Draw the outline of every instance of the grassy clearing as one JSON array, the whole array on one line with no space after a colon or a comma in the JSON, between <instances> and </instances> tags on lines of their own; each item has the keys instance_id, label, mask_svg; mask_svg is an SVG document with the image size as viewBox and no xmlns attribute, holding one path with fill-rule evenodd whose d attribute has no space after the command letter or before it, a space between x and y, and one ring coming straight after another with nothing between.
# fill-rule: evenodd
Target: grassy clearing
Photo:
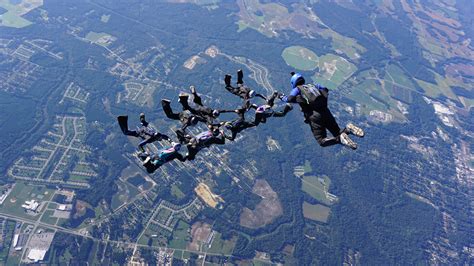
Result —
<instances>
[{"instance_id":1,"label":"grassy clearing","mask_svg":"<svg viewBox=\"0 0 474 266\"><path fill-rule=\"evenodd\" d=\"M350 92L349 98L360 104L362 108L362 112L365 114L368 114L370 110L374 110L387 111L387 103L381 101L374 98L370 96L370 93L376 92L380 87L372 80L365 80Z\"/></svg>"},{"instance_id":2,"label":"grassy clearing","mask_svg":"<svg viewBox=\"0 0 474 266\"><path fill-rule=\"evenodd\" d=\"M380 81L376 78L376 74L369 71L364 71L357 76L357 80L361 82L353 88L346 96L360 105L360 112L362 115L369 116L371 110L376 110L391 114L394 121L399 121L401 122L406 121L406 117L399 108L397 100L409 104L412 100L412 91L405 86L397 85L394 83L388 74L385 76L385 80Z\"/></svg>"},{"instance_id":3,"label":"grassy clearing","mask_svg":"<svg viewBox=\"0 0 474 266\"><path fill-rule=\"evenodd\" d=\"M264 261L258 260L253 260L252 263L253 266L268 266L272 265L272 263L262 262Z\"/></svg>"},{"instance_id":4,"label":"grassy clearing","mask_svg":"<svg viewBox=\"0 0 474 266\"><path fill-rule=\"evenodd\" d=\"M404 74L403 70L398 67L398 66L391 64L387 66L387 75L386 79L387 79L395 83L409 88L413 88L414 86L413 82Z\"/></svg>"},{"instance_id":5,"label":"grassy clearing","mask_svg":"<svg viewBox=\"0 0 474 266\"><path fill-rule=\"evenodd\" d=\"M105 14L101 16L101 20L103 23L107 23L109 20L111 15L109 14L110 15L105 15Z\"/></svg>"},{"instance_id":6,"label":"grassy clearing","mask_svg":"<svg viewBox=\"0 0 474 266\"><path fill-rule=\"evenodd\" d=\"M435 78L436 84L431 83L421 80L415 79L418 84L422 87L425 92L426 95L432 98L437 98L443 95L452 100L457 100L457 97L450 87L451 86L457 86L462 87L461 84L457 84L443 77L437 73L433 72L432 72L435 76Z\"/></svg>"},{"instance_id":7,"label":"grassy clearing","mask_svg":"<svg viewBox=\"0 0 474 266\"><path fill-rule=\"evenodd\" d=\"M125 182L118 181L117 184L119 188L119 190L112 198L112 202L111 206L114 210L132 198L139 194L139 190L137 188L130 184Z\"/></svg>"},{"instance_id":8,"label":"grassy clearing","mask_svg":"<svg viewBox=\"0 0 474 266\"><path fill-rule=\"evenodd\" d=\"M173 232L172 239L169 243L169 247L172 248L182 249L186 249L187 242L189 241L190 236L188 232L189 232L190 225L184 222L185 221L180 220Z\"/></svg>"},{"instance_id":9,"label":"grassy clearing","mask_svg":"<svg viewBox=\"0 0 474 266\"><path fill-rule=\"evenodd\" d=\"M52 216L54 212L53 210L46 210L43 215L41 219L41 222L53 225L55 225L58 219L58 218Z\"/></svg>"},{"instance_id":10,"label":"grassy clearing","mask_svg":"<svg viewBox=\"0 0 474 266\"><path fill-rule=\"evenodd\" d=\"M235 247L236 239L226 240L221 239L221 234L216 232L210 248L208 251L213 253L217 253L227 255L231 255L234 248Z\"/></svg>"},{"instance_id":11,"label":"grassy clearing","mask_svg":"<svg viewBox=\"0 0 474 266\"><path fill-rule=\"evenodd\" d=\"M462 104L469 110L472 108L474 108L474 99L470 99L465 97L460 96L459 98Z\"/></svg>"},{"instance_id":12,"label":"grassy clearing","mask_svg":"<svg viewBox=\"0 0 474 266\"><path fill-rule=\"evenodd\" d=\"M182 259L183 253L183 251L179 250L175 250L175 252L173 254L173 258L180 259Z\"/></svg>"},{"instance_id":13,"label":"grassy clearing","mask_svg":"<svg viewBox=\"0 0 474 266\"><path fill-rule=\"evenodd\" d=\"M303 176L302 185L302 190L315 199L323 203L329 205L334 203L330 201L330 200L327 195L328 189L330 185L330 181L329 177L325 176L318 177L316 176Z\"/></svg>"},{"instance_id":14,"label":"grassy clearing","mask_svg":"<svg viewBox=\"0 0 474 266\"><path fill-rule=\"evenodd\" d=\"M306 160L304 166L304 173L307 174L313 171L312 170L311 164L309 160Z\"/></svg>"},{"instance_id":15,"label":"grassy clearing","mask_svg":"<svg viewBox=\"0 0 474 266\"><path fill-rule=\"evenodd\" d=\"M319 58L319 72L312 77L313 81L332 89L336 88L352 75L357 69L355 65L346 60L346 59L333 54L328 54Z\"/></svg>"},{"instance_id":16,"label":"grassy clearing","mask_svg":"<svg viewBox=\"0 0 474 266\"><path fill-rule=\"evenodd\" d=\"M179 188L179 187L174 184L171 187L171 194L176 197L176 198L181 199L185 197L185 195Z\"/></svg>"},{"instance_id":17,"label":"grassy clearing","mask_svg":"<svg viewBox=\"0 0 474 266\"><path fill-rule=\"evenodd\" d=\"M12 4L10 0L0 0L0 6L8 11L1 15L0 16L0 25L3 26L15 28L22 28L28 26L32 24L33 23L23 18L22 15L27 13L29 11L20 4Z\"/></svg>"},{"instance_id":18,"label":"grassy clearing","mask_svg":"<svg viewBox=\"0 0 474 266\"><path fill-rule=\"evenodd\" d=\"M3 203L0 207L0 211L6 213L17 216L27 219L32 220L37 220L39 217L39 215L32 216L27 214L21 206L26 200L30 200L34 199L41 203L45 201L49 201L54 193L54 190L41 186L28 185L21 182L17 182L13 190L8 197Z\"/></svg>"},{"instance_id":19,"label":"grassy clearing","mask_svg":"<svg viewBox=\"0 0 474 266\"><path fill-rule=\"evenodd\" d=\"M362 46L358 44L356 40L334 33L336 32L330 31L325 31L324 33L323 31L323 36L330 36L331 38L331 44L334 51L339 51L343 53L353 60L356 60L360 58L360 54L366 51L366 49Z\"/></svg>"},{"instance_id":20,"label":"grassy clearing","mask_svg":"<svg viewBox=\"0 0 474 266\"><path fill-rule=\"evenodd\" d=\"M304 217L312 220L321 222L326 223L330 213L330 208L327 207L320 204L313 205L306 202L304 202L303 205L303 213Z\"/></svg>"},{"instance_id":21,"label":"grassy clearing","mask_svg":"<svg viewBox=\"0 0 474 266\"><path fill-rule=\"evenodd\" d=\"M296 69L306 71L313 70L318 67L319 59L317 55L312 51L304 47L300 46L292 46L284 49L282 53L282 56L286 63Z\"/></svg>"},{"instance_id":22,"label":"grassy clearing","mask_svg":"<svg viewBox=\"0 0 474 266\"><path fill-rule=\"evenodd\" d=\"M150 224L143 235L142 236L139 240L139 244L141 244L146 245L151 244L151 246L166 246L167 244L168 238L171 234L172 233L155 224Z\"/></svg>"},{"instance_id":23,"label":"grassy clearing","mask_svg":"<svg viewBox=\"0 0 474 266\"><path fill-rule=\"evenodd\" d=\"M248 25L243 21L239 21L237 22L238 28L237 32L239 33L243 31L248 28Z\"/></svg>"},{"instance_id":24,"label":"grassy clearing","mask_svg":"<svg viewBox=\"0 0 474 266\"><path fill-rule=\"evenodd\" d=\"M168 209L164 208L160 208L160 209L154 218L154 220L162 224L165 224L168 219L172 214L172 213L173 212Z\"/></svg>"},{"instance_id":25,"label":"grassy clearing","mask_svg":"<svg viewBox=\"0 0 474 266\"><path fill-rule=\"evenodd\" d=\"M107 46L117 39L116 38L109 34L101 32L101 33L90 31L85 37L85 39L89 40L90 42L98 44L98 45Z\"/></svg>"}]
</instances>

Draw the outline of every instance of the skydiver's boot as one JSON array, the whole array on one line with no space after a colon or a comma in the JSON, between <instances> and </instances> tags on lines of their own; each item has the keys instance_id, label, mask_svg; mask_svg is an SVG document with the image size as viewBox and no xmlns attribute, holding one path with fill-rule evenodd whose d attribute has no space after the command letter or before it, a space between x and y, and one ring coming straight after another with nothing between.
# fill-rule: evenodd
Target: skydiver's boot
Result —
<instances>
[{"instance_id":1,"label":"skydiver's boot","mask_svg":"<svg viewBox=\"0 0 474 266\"><path fill-rule=\"evenodd\" d=\"M231 75L227 74L226 74L224 79L226 87L227 86L231 86Z\"/></svg>"},{"instance_id":2,"label":"skydiver's boot","mask_svg":"<svg viewBox=\"0 0 474 266\"><path fill-rule=\"evenodd\" d=\"M170 105L171 104L171 100L167 99L163 99L161 101L163 106L164 105Z\"/></svg>"},{"instance_id":3,"label":"skydiver's boot","mask_svg":"<svg viewBox=\"0 0 474 266\"><path fill-rule=\"evenodd\" d=\"M239 69L237 72L237 84L243 84L243 73L242 69Z\"/></svg>"},{"instance_id":4,"label":"skydiver's boot","mask_svg":"<svg viewBox=\"0 0 474 266\"><path fill-rule=\"evenodd\" d=\"M357 148L357 144L352 140L350 138L347 134L347 133L344 132L339 135L339 139L341 143L342 144L354 150L358 149Z\"/></svg>"},{"instance_id":5,"label":"skydiver's boot","mask_svg":"<svg viewBox=\"0 0 474 266\"><path fill-rule=\"evenodd\" d=\"M137 152L136 154L139 159L143 161L148 157L150 156L145 152Z\"/></svg>"},{"instance_id":6,"label":"skydiver's boot","mask_svg":"<svg viewBox=\"0 0 474 266\"><path fill-rule=\"evenodd\" d=\"M128 116L119 116L118 115L117 120L121 129L123 133L123 134L127 134L128 130Z\"/></svg>"},{"instance_id":7,"label":"skydiver's boot","mask_svg":"<svg viewBox=\"0 0 474 266\"><path fill-rule=\"evenodd\" d=\"M364 137L365 133L360 127L358 127L352 123L348 123L346 126L345 131L347 134L351 134L361 138Z\"/></svg>"},{"instance_id":8,"label":"skydiver's boot","mask_svg":"<svg viewBox=\"0 0 474 266\"><path fill-rule=\"evenodd\" d=\"M147 156L145 160L144 158L143 165L144 165L148 164L151 160L151 158L149 155L148 158Z\"/></svg>"},{"instance_id":9,"label":"skydiver's boot","mask_svg":"<svg viewBox=\"0 0 474 266\"><path fill-rule=\"evenodd\" d=\"M178 102L182 103L183 102L187 102L189 98L189 94L185 93L180 93L179 96Z\"/></svg>"},{"instance_id":10,"label":"skydiver's boot","mask_svg":"<svg viewBox=\"0 0 474 266\"><path fill-rule=\"evenodd\" d=\"M183 110L187 110L189 107L188 103L189 95L185 93L180 93L179 96L178 102L180 102L183 106Z\"/></svg>"}]
</instances>

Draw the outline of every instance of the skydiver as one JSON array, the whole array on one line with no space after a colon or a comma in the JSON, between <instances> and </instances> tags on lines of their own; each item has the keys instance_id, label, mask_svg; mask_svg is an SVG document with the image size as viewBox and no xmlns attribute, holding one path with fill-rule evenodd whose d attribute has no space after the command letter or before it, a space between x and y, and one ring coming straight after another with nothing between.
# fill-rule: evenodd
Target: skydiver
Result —
<instances>
[{"instance_id":1,"label":"skydiver","mask_svg":"<svg viewBox=\"0 0 474 266\"><path fill-rule=\"evenodd\" d=\"M273 110L274 100L279 96L279 92L275 92L267 99L266 104L258 106L254 104L252 106L256 111L255 115L255 119L254 122L255 126L259 125L261 123L266 123L266 119L273 116L274 117L284 117L287 113L293 109L292 105L289 103L287 103L282 111L275 111Z\"/></svg>"},{"instance_id":2,"label":"skydiver","mask_svg":"<svg viewBox=\"0 0 474 266\"><path fill-rule=\"evenodd\" d=\"M164 164L173 160L177 159L183 162L186 160L179 152L180 148L181 148L181 144L172 142L170 147L160 150L156 153L150 154L146 152L142 152L137 155L143 161L143 165L145 166L148 173L152 173Z\"/></svg>"},{"instance_id":3,"label":"skydiver","mask_svg":"<svg viewBox=\"0 0 474 266\"><path fill-rule=\"evenodd\" d=\"M195 125L199 122L204 122L205 124L208 120L203 117L198 115L192 114L190 110L184 110L178 113L174 113L171 107L171 101L167 99L164 99L161 101L163 109L167 117L174 120L179 120L181 123L181 130L185 130L188 126Z\"/></svg>"},{"instance_id":4,"label":"skydiver","mask_svg":"<svg viewBox=\"0 0 474 266\"><path fill-rule=\"evenodd\" d=\"M227 129L231 131L231 136L224 134L224 137L232 141L235 140L237 134L244 130L245 129L250 128L255 126L257 125L253 122L249 122L245 120L245 113L252 107L249 101L250 100L245 100L244 103L241 108L231 111L233 110L226 110L226 112L232 112L236 113L239 117L233 120L225 122L221 122L221 126L222 125Z\"/></svg>"},{"instance_id":5,"label":"skydiver","mask_svg":"<svg viewBox=\"0 0 474 266\"><path fill-rule=\"evenodd\" d=\"M290 82L292 89L289 96L281 95L281 100L288 103L298 103L300 106L305 118L305 122L309 124L313 134L320 146L324 147L338 144L342 144L354 150L357 149L357 145L347 134L352 134L358 137L364 137L364 132L362 129L351 123L347 124L345 128L341 130L335 119L329 109L327 103L329 90L325 87L318 84L305 84L305 80L301 74L292 72ZM333 137L327 137L327 133L326 129L330 131Z\"/></svg>"},{"instance_id":6,"label":"skydiver","mask_svg":"<svg viewBox=\"0 0 474 266\"><path fill-rule=\"evenodd\" d=\"M241 118L238 118L231 121L223 122L222 123L225 127L226 128L231 131L231 136L224 134L224 137L229 140L234 141L238 133L248 128L254 127L256 126L255 122L248 122Z\"/></svg>"},{"instance_id":7,"label":"skydiver","mask_svg":"<svg viewBox=\"0 0 474 266\"><path fill-rule=\"evenodd\" d=\"M195 103L194 107L191 107L188 102L189 95L184 93L180 93L178 102L179 101L182 105L184 110L189 110L192 114L203 117L206 119L208 124L212 124L215 119L220 115L220 110L211 108L203 105L202 100L202 98L198 95L194 86L190 86L190 89L193 96L193 102Z\"/></svg>"},{"instance_id":8,"label":"skydiver","mask_svg":"<svg viewBox=\"0 0 474 266\"><path fill-rule=\"evenodd\" d=\"M217 126L213 126L209 125L209 130L203 132L195 136L193 136L186 134L182 131L178 130L176 132L178 138L181 143L187 145L188 152L185 158L188 160L194 160L196 155L201 149L209 147L213 144L221 145L225 144L225 140L223 132L221 132Z\"/></svg>"},{"instance_id":9,"label":"skydiver","mask_svg":"<svg viewBox=\"0 0 474 266\"><path fill-rule=\"evenodd\" d=\"M146 120L144 113L140 113L140 118L141 126L136 128L138 130L128 130L128 116L118 116L117 119L120 127L124 135L138 137L142 139L138 146L143 153L145 144L151 143L155 141L159 141L163 140L171 141L169 137L156 131L156 129L152 128Z\"/></svg>"},{"instance_id":10,"label":"skydiver","mask_svg":"<svg viewBox=\"0 0 474 266\"><path fill-rule=\"evenodd\" d=\"M226 74L224 79L226 87L225 88L230 92L233 94L238 96L245 100L247 100L254 97L259 97L265 100L266 100L265 96L262 95L255 92L255 91L244 85L243 78L243 72L240 68L237 73L237 87L233 87L231 84L231 80L232 76L228 74Z\"/></svg>"}]
</instances>

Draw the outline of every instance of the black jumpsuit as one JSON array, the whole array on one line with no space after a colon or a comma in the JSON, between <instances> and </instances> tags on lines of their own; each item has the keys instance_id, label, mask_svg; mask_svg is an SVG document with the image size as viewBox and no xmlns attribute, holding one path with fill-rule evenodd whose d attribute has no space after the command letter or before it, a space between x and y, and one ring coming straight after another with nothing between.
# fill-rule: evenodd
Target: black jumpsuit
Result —
<instances>
[{"instance_id":1,"label":"black jumpsuit","mask_svg":"<svg viewBox=\"0 0 474 266\"><path fill-rule=\"evenodd\" d=\"M168 118L175 120L179 120L181 123L181 130L185 130L186 128L192 124L192 120L195 119L197 123L198 122L207 122L208 120L201 116L196 115L192 114L190 110L185 110L181 112L177 113L174 113L170 105L170 102L166 101L162 101L162 106L163 110Z\"/></svg>"},{"instance_id":2,"label":"black jumpsuit","mask_svg":"<svg viewBox=\"0 0 474 266\"><path fill-rule=\"evenodd\" d=\"M287 96L286 101L289 102L298 103L300 106L305 118L305 122L309 124L313 134L318 143L323 147L338 144L340 144L339 135L345 130L341 130L334 117L328 107L328 89L320 86L318 86L321 96L317 98L313 104L308 104L301 94ZM327 136L327 129L334 136L330 138Z\"/></svg>"}]
</instances>

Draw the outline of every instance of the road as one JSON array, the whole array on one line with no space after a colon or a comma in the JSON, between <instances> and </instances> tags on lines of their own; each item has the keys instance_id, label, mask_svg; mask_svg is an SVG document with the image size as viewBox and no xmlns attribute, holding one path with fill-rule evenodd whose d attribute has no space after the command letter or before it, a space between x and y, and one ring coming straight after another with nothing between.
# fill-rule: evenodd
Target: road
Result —
<instances>
[{"instance_id":1,"label":"road","mask_svg":"<svg viewBox=\"0 0 474 266\"><path fill-rule=\"evenodd\" d=\"M106 245L110 244L114 244L131 248L132 246L135 249L139 247L150 248L150 246L143 244L139 244L136 242L121 241L106 239L101 239L93 237L89 235L82 234L77 230L70 229L55 225L53 225L41 222L41 217L36 221L1 212L0 213L0 217L7 218L12 220L19 221L25 223L34 225L34 230L31 232L34 233L38 227L41 227L52 230L56 232L60 232L82 237L90 239L96 242L102 243ZM206 252L175 248L163 247L153 247L156 248L165 248L166 250L179 251L184 251L189 252L196 253L200 255L212 255L217 256L234 257L231 255L224 255L220 253L214 253ZM28 244L32 235L28 239ZM22 251L25 253L26 248ZM45 213L43 212L41 216ZM25 254L23 254L22 259L23 257Z\"/></svg>"}]
</instances>

